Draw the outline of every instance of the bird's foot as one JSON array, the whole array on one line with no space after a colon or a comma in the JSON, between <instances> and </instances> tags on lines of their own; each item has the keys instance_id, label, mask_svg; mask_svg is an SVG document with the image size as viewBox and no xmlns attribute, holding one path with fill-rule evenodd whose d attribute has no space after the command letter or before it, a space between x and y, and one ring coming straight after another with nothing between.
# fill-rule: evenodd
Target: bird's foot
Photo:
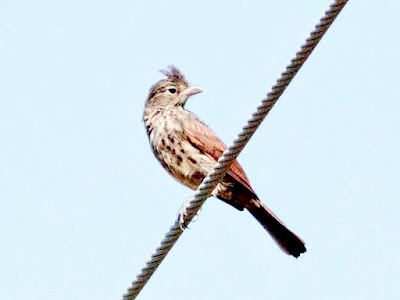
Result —
<instances>
[{"instance_id":1,"label":"bird's foot","mask_svg":"<svg viewBox=\"0 0 400 300\"><path fill-rule=\"evenodd\" d=\"M190 214L187 208L190 200L192 199L190 198L188 198L182 206L178 213L178 217L179 225L182 231L183 231L188 228L189 223L192 221L197 221L199 215L201 211L201 208L198 210L196 214L192 217L190 217Z\"/></svg>"}]
</instances>

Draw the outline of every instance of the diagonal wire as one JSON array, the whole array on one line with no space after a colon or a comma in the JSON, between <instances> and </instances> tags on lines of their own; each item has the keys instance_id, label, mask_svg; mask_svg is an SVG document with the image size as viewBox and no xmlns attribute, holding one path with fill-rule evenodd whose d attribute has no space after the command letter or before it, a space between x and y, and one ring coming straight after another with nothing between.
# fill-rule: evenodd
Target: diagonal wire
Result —
<instances>
[{"instance_id":1,"label":"diagonal wire","mask_svg":"<svg viewBox=\"0 0 400 300\"><path fill-rule=\"evenodd\" d=\"M188 224L193 218L219 182L223 178L233 162L250 139L256 130L287 87L328 29L348 1L349 0L336 0L330 7L305 42L280 77L250 119L233 143L222 155L213 169L202 182L196 191L193 197L188 200L184 205L186 210L185 223ZM178 219L163 239L160 245L132 284L132 286L123 297L124 300L131 300L135 299L149 279L163 260L183 232Z\"/></svg>"}]
</instances>

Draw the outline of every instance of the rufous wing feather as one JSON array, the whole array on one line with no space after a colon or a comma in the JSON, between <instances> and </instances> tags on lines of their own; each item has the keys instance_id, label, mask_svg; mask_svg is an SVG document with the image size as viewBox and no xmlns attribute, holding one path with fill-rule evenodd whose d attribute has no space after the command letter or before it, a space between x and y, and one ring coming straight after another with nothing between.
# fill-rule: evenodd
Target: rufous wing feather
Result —
<instances>
[{"instance_id":1,"label":"rufous wing feather","mask_svg":"<svg viewBox=\"0 0 400 300\"><path fill-rule=\"evenodd\" d=\"M217 162L227 148L225 145L209 127L200 121L199 120L197 126L192 126L189 128L187 128L187 134L189 141L192 145L211 158ZM239 163L235 160L227 173L232 177L244 187L254 194L255 194L245 173Z\"/></svg>"}]
</instances>

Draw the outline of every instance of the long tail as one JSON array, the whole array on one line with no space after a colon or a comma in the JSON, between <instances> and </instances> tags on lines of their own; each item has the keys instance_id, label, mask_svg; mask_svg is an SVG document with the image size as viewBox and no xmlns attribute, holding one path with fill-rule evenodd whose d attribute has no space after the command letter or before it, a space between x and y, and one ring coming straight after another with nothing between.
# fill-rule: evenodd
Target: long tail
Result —
<instances>
[{"instance_id":1,"label":"long tail","mask_svg":"<svg viewBox=\"0 0 400 300\"><path fill-rule=\"evenodd\" d=\"M246 207L249 211L268 232L284 252L297 258L302 253L306 252L305 244L299 237L292 232L258 199L251 199L252 204Z\"/></svg>"}]
</instances>

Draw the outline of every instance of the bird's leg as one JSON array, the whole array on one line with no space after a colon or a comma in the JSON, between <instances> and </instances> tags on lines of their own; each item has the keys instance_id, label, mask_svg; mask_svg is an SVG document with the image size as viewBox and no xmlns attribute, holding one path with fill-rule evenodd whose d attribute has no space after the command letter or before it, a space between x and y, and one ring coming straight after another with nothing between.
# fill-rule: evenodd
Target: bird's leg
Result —
<instances>
[{"instance_id":1,"label":"bird's leg","mask_svg":"<svg viewBox=\"0 0 400 300\"><path fill-rule=\"evenodd\" d=\"M201 211L201 208L199 209L195 215L191 218L190 217L190 213L187 208L188 208L189 203L192 198L193 197L189 197L184 203L178 213L178 219L181 230L183 231L188 228L190 221L196 221Z\"/></svg>"}]
</instances>

